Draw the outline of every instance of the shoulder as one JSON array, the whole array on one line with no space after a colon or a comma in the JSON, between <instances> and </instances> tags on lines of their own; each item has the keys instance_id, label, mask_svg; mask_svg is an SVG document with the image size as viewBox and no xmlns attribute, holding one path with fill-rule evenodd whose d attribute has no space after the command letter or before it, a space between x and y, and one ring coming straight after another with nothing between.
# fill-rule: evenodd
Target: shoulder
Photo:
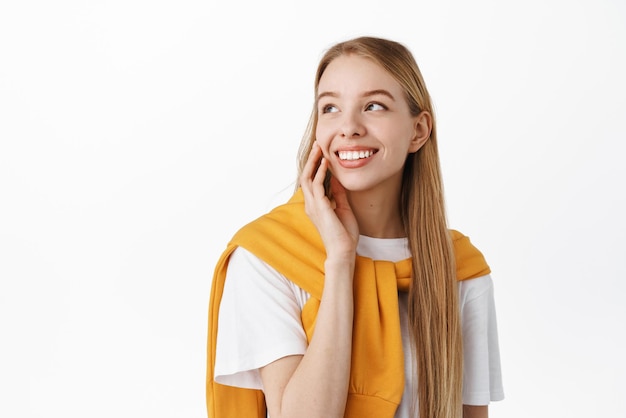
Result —
<instances>
[{"instance_id":1,"label":"shoulder","mask_svg":"<svg viewBox=\"0 0 626 418\"><path fill-rule=\"evenodd\" d=\"M482 298L486 298L493 295L493 281L491 275L487 274L470 280L466 280L458 282L459 288L459 300L462 307L465 303Z\"/></svg>"},{"instance_id":2,"label":"shoulder","mask_svg":"<svg viewBox=\"0 0 626 418\"><path fill-rule=\"evenodd\" d=\"M323 268L325 257L325 252L322 240L317 230L304 211L300 193L296 193L288 203L277 207L241 228L233 237L229 243L229 247L243 248L285 277L316 297L320 298L323 287Z\"/></svg>"},{"instance_id":3,"label":"shoulder","mask_svg":"<svg viewBox=\"0 0 626 418\"><path fill-rule=\"evenodd\" d=\"M451 229L450 232L455 257L457 276L457 280L465 280L484 276L490 273L491 271L481 251L476 248L471 242L469 237L456 230Z\"/></svg>"},{"instance_id":4,"label":"shoulder","mask_svg":"<svg viewBox=\"0 0 626 418\"><path fill-rule=\"evenodd\" d=\"M244 248L238 246L233 252L227 268L224 295L224 299L236 300L237 306L247 306L246 311L251 311L251 307L257 305L266 307L262 309L271 309L275 304L279 306L278 310L283 310L285 306L295 303L293 311L296 312L296 308L301 309L307 299L306 293L295 284L271 266Z\"/></svg>"},{"instance_id":5,"label":"shoulder","mask_svg":"<svg viewBox=\"0 0 626 418\"><path fill-rule=\"evenodd\" d=\"M277 206L270 211L240 228L231 239L230 244L246 248L260 258L267 262L277 254L291 253L290 256L308 255L311 251L315 253L323 251L323 244L316 228L305 213L303 200L299 190L287 203Z\"/></svg>"}]
</instances>

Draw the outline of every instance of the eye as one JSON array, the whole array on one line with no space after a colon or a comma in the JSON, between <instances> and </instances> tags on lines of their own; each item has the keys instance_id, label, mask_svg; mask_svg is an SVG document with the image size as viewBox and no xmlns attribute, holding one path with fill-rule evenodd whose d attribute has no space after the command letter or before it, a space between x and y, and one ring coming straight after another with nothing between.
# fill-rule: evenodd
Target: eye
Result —
<instances>
[{"instance_id":1,"label":"eye","mask_svg":"<svg viewBox=\"0 0 626 418\"><path fill-rule=\"evenodd\" d=\"M335 106L331 104L327 104L329 105L324 105L322 108L322 113L333 113L338 111L338 108Z\"/></svg>"},{"instance_id":2,"label":"eye","mask_svg":"<svg viewBox=\"0 0 626 418\"><path fill-rule=\"evenodd\" d=\"M369 103L364 110L373 111L387 110L387 107L379 103L373 102L374 103Z\"/></svg>"}]
</instances>

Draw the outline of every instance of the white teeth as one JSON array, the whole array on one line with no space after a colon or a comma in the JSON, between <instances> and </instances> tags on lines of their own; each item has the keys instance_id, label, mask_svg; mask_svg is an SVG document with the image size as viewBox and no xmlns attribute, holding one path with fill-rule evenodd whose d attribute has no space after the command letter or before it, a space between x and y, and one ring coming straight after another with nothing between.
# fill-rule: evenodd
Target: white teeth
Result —
<instances>
[{"instance_id":1,"label":"white teeth","mask_svg":"<svg viewBox=\"0 0 626 418\"><path fill-rule=\"evenodd\" d=\"M356 160L361 159L368 158L374 154L374 151L370 150L364 151L366 150L362 150L360 151L340 151L339 150L338 155L341 160Z\"/></svg>"}]
</instances>

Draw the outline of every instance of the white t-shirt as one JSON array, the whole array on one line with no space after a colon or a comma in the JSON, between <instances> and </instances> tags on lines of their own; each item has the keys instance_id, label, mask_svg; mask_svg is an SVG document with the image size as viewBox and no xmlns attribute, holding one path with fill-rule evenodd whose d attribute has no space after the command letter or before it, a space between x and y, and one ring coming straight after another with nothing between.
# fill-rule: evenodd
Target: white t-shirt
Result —
<instances>
[{"instance_id":1,"label":"white t-shirt","mask_svg":"<svg viewBox=\"0 0 626 418\"><path fill-rule=\"evenodd\" d=\"M230 259L219 313L215 368L215 381L221 384L263 390L259 369L268 364L285 356L305 354L308 345L301 321L301 310L309 298L309 294L252 254L243 248L236 248ZM459 293L464 349L463 403L470 405L484 405L504 398L502 383L492 278L487 275L482 277L459 282ZM356 253L362 256L377 260L400 261L411 256L406 238L392 239L383 239L360 236ZM412 378L412 364L407 317L408 296L407 292L399 292L399 311L405 361L406 380L404 393L416 393L416 378ZM410 400L405 395L395 415L396 418L409 418Z\"/></svg>"}]
</instances>

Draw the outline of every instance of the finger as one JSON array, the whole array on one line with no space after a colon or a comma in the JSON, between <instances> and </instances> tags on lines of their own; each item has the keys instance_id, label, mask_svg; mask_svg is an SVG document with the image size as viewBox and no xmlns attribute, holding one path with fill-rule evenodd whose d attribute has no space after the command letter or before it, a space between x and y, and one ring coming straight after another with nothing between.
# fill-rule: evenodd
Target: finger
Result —
<instances>
[{"instance_id":1,"label":"finger","mask_svg":"<svg viewBox=\"0 0 626 418\"><path fill-rule=\"evenodd\" d=\"M309 155L306 163L303 169L301 176L301 182L308 182L312 180L315 174L320 159L322 155L321 150L315 141Z\"/></svg>"},{"instance_id":2,"label":"finger","mask_svg":"<svg viewBox=\"0 0 626 418\"><path fill-rule=\"evenodd\" d=\"M326 174L328 170L328 160L324 157L322 157L318 168L313 179L313 183L317 190L315 191L320 191L320 187L323 194L324 191L324 181L326 177Z\"/></svg>"}]
</instances>

